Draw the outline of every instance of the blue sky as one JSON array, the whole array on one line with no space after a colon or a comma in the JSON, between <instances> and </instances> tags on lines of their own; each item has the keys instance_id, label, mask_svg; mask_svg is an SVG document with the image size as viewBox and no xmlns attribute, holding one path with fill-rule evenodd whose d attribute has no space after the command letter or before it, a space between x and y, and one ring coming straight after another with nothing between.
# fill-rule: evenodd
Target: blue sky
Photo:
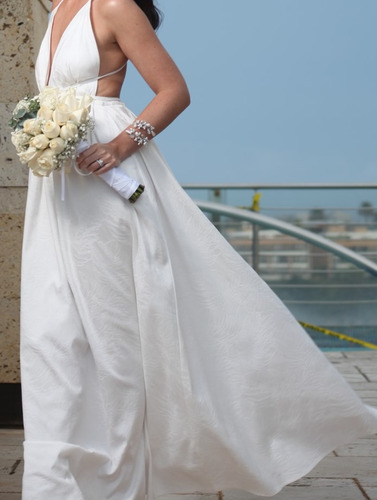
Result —
<instances>
[{"instance_id":1,"label":"blue sky","mask_svg":"<svg viewBox=\"0 0 377 500\"><path fill-rule=\"evenodd\" d=\"M377 182L377 0L160 0L158 4L166 16L159 32L160 38L184 74L191 92L192 104L157 140L179 182L205 183L210 182ZM129 72L122 94L123 99L137 114L153 95L132 68Z\"/></svg>"}]
</instances>

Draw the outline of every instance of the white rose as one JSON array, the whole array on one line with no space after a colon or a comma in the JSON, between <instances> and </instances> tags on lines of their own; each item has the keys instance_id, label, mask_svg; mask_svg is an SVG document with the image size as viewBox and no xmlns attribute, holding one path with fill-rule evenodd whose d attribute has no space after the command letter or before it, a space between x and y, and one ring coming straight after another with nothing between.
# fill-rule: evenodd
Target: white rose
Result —
<instances>
[{"instance_id":1,"label":"white rose","mask_svg":"<svg viewBox=\"0 0 377 500\"><path fill-rule=\"evenodd\" d=\"M60 137L65 140L71 139L75 139L78 133L78 129L76 125L72 122L68 122L67 124L62 126L61 129L60 133Z\"/></svg>"},{"instance_id":2,"label":"white rose","mask_svg":"<svg viewBox=\"0 0 377 500\"><path fill-rule=\"evenodd\" d=\"M89 110L91 106L90 105L93 101L93 97L87 94L84 94L80 99L79 106L77 107L81 108L85 108Z\"/></svg>"},{"instance_id":3,"label":"white rose","mask_svg":"<svg viewBox=\"0 0 377 500\"><path fill-rule=\"evenodd\" d=\"M60 103L66 105L71 112L75 111L79 106L78 107L79 102L77 98L76 99L76 94L75 89L70 88L72 89L69 89L60 96Z\"/></svg>"},{"instance_id":4,"label":"white rose","mask_svg":"<svg viewBox=\"0 0 377 500\"><path fill-rule=\"evenodd\" d=\"M53 112L53 121L59 125L63 125L69 120L70 116L70 111L67 105L65 104L59 104Z\"/></svg>"},{"instance_id":5,"label":"white rose","mask_svg":"<svg viewBox=\"0 0 377 500\"><path fill-rule=\"evenodd\" d=\"M40 134L41 130L41 124L39 119L35 118L31 119L28 119L24 121L23 126L24 132L34 136Z\"/></svg>"},{"instance_id":6,"label":"white rose","mask_svg":"<svg viewBox=\"0 0 377 500\"><path fill-rule=\"evenodd\" d=\"M79 125L83 123L87 120L88 114L88 110L84 108L80 109L78 109L70 114L70 120L71 120L77 125Z\"/></svg>"},{"instance_id":7,"label":"white rose","mask_svg":"<svg viewBox=\"0 0 377 500\"><path fill-rule=\"evenodd\" d=\"M41 107L44 106L50 109L55 109L56 104L58 99L59 90L58 88L50 87L46 86L48 87L44 87L44 88L40 94L39 98Z\"/></svg>"},{"instance_id":8,"label":"white rose","mask_svg":"<svg viewBox=\"0 0 377 500\"><path fill-rule=\"evenodd\" d=\"M24 130L20 130L16 132L12 132L11 136L11 140L17 151L22 151L29 143L31 136L23 131Z\"/></svg>"},{"instance_id":9,"label":"white rose","mask_svg":"<svg viewBox=\"0 0 377 500\"><path fill-rule=\"evenodd\" d=\"M25 164L28 163L41 154L35 147L29 147L27 150L20 153L18 155L20 159L21 163Z\"/></svg>"},{"instance_id":10,"label":"white rose","mask_svg":"<svg viewBox=\"0 0 377 500\"><path fill-rule=\"evenodd\" d=\"M53 111L49 108L46 106L41 106L37 114L38 118L42 119L47 121L52 119Z\"/></svg>"},{"instance_id":11,"label":"white rose","mask_svg":"<svg viewBox=\"0 0 377 500\"><path fill-rule=\"evenodd\" d=\"M60 127L58 124L51 120L49 120L42 126L42 130L45 135L50 139L54 138L59 136L60 132Z\"/></svg>"},{"instance_id":12,"label":"white rose","mask_svg":"<svg viewBox=\"0 0 377 500\"><path fill-rule=\"evenodd\" d=\"M49 144L49 139L44 134L40 134L36 136L30 141L30 145L38 150L43 150L47 148Z\"/></svg>"},{"instance_id":13,"label":"white rose","mask_svg":"<svg viewBox=\"0 0 377 500\"><path fill-rule=\"evenodd\" d=\"M63 151L65 149L66 143L61 137L57 137L57 138L51 140L49 144L51 150L57 155Z\"/></svg>"},{"instance_id":14,"label":"white rose","mask_svg":"<svg viewBox=\"0 0 377 500\"><path fill-rule=\"evenodd\" d=\"M56 162L55 153L51 149L47 149L41 153L36 159L30 162L29 166L32 170L35 175L40 176L49 176L52 171L56 168Z\"/></svg>"}]
</instances>

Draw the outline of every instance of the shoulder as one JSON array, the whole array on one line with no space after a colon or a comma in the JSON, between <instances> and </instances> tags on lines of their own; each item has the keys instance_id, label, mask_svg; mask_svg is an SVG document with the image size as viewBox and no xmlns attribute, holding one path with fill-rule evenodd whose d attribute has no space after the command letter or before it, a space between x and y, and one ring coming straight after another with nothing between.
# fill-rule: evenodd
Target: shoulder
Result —
<instances>
[{"instance_id":1,"label":"shoulder","mask_svg":"<svg viewBox=\"0 0 377 500\"><path fill-rule=\"evenodd\" d=\"M95 4L98 10L105 11L115 12L130 11L134 11L141 10L135 1L136 0L93 0L93 4Z\"/></svg>"},{"instance_id":2,"label":"shoulder","mask_svg":"<svg viewBox=\"0 0 377 500\"><path fill-rule=\"evenodd\" d=\"M97 9L98 13L100 13L105 19L113 21L121 21L127 23L130 21L139 19L145 17L144 13L134 0L94 0L93 3Z\"/></svg>"},{"instance_id":3,"label":"shoulder","mask_svg":"<svg viewBox=\"0 0 377 500\"><path fill-rule=\"evenodd\" d=\"M138 5L135 0L92 0L92 5L95 10L94 14L100 22L104 24L115 39L119 42L121 38L125 44L125 40L136 39L136 37L145 37L155 35L154 31L148 18L142 9Z\"/></svg>"}]
</instances>

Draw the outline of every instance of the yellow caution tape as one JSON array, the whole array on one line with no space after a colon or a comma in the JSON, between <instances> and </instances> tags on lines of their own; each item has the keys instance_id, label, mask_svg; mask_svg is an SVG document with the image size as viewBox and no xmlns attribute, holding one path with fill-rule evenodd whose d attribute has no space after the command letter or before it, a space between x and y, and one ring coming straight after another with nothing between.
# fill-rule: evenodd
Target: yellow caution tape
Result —
<instances>
[{"instance_id":1,"label":"yellow caution tape","mask_svg":"<svg viewBox=\"0 0 377 500\"><path fill-rule=\"evenodd\" d=\"M325 328L313 325L310 324L302 321L298 322L304 327L332 336L339 338L339 339L354 343L361 345L364 347L377 350L377 345L357 339L353 337L336 332L330 330Z\"/></svg>"}]
</instances>

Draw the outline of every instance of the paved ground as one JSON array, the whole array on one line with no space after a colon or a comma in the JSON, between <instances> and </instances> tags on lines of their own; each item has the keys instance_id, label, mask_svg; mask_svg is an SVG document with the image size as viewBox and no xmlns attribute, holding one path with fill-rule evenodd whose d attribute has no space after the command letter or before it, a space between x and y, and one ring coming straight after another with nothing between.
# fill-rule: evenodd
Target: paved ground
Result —
<instances>
[{"instance_id":1,"label":"paved ground","mask_svg":"<svg viewBox=\"0 0 377 500\"><path fill-rule=\"evenodd\" d=\"M361 439L350 445L339 448L329 455L306 477L284 488L274 499L281 500L377 500L377 435L369 438ZM344 353L338 352L332 352L327 354L329 358L364 400L367 403L377 407L377 351L349 351ZM0 429L0 500L20 500L22 469L22 430ZM220 492L215 495L187 495L176 497L171 495L170 500L194 500L253 500L263 498L240 492Z\"/></svg>"}]
</instances>

